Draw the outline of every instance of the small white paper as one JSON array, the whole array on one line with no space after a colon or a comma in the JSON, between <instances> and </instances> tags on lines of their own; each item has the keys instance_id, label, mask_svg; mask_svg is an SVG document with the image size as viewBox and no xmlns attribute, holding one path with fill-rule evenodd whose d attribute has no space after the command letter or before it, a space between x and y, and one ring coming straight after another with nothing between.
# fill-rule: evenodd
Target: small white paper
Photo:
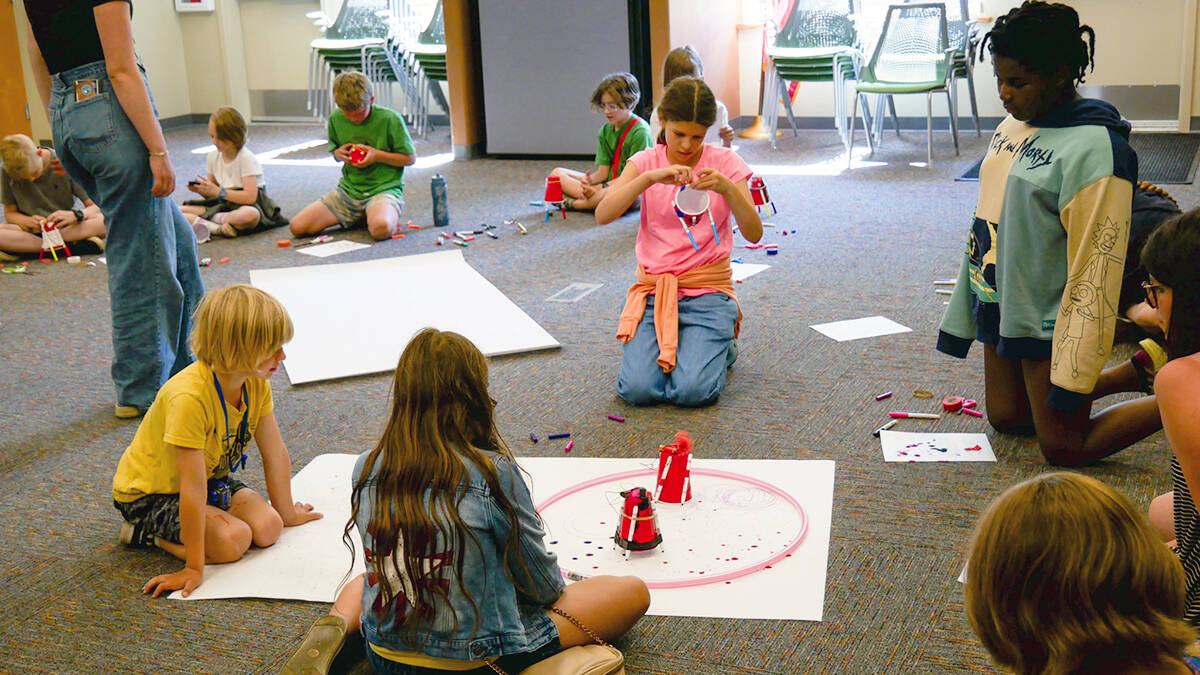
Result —
<instances>
[{"instance_id":1,"label":"small white paper","mask_svg":"<svg viewBox=\"0 0 1200 675\"><path fill-rule=\"evenodd\" d=\"M596 290L602 287L604 284L596 283L573 282L545 300L549 302L576 302Z\"/></svg>"},{"instance_id":2,"label":"small white paper","mask_svg":"<svg viewBox=\"0 0 1200 675\"><path fill-rule=\"evenodd\" d=\"M977 433L926 433L882 431L880 437L885 462L996 462L993 450L985 434Z\"/></svg>"},{"instance_id":3,"label":"small white paper","mask_svg":"<svg viewBox=\"0 0 1200 675\"><path fill-rule=\"evenodd\" d=\"M961 584L965 584L967 579L968 568L968 564L964 563L964 566L960 574L956 580Z\"/></svg>"},{"instance_id":4,"label":"small white paper","mask_svg":"<svg viewBox=\"0 0 1200 675\"><path fill-rule=\"evenodd\" d=\"M339 240L333 242L300 248L297 250L303 254L322 258L343 253L368 248L370 245L348 240Z\"/></svg>"},{"instance_id":5,"label":"small white paper","mask_svg":"<svg viewBox=\"0 0 1200 675\"><path fill-rule=\"evenodd\" d=\"M810 326L815 330L839 342L865 338L909 332L911 329L882 316L874 316L857 319L814 325Z\"/></svg>"},{"instance_id":6,"label":"small white paper","mask_svg":"<svg viewBox=\"0 0 1200 675\"><path fill-rule=\"evenodd\" d=\"M745 263L731 262L732 280L736 283L752 276L760 272L770 268L770 265L764 264Z\"/></svg>"}]
</instances>

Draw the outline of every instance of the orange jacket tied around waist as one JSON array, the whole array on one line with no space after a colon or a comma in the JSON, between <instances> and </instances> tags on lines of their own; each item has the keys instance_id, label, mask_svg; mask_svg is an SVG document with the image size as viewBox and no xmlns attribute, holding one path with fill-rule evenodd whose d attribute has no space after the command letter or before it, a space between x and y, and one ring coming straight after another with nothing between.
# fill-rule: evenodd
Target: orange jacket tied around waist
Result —
<instances>
[{"instance_id":1,"label":"orange jacket tied around waist","mask_svg":"<svg viewBox=\"0 0 1200 675\"><path fill-rule=\"evenodd\" d=\"M725 257L703 266L689 270L677 276L669 273L649 275L639 263L636 272L637 282L628 289L626 302L620 317L616 338L623 343L627 343L632 339L643 316L647 297L653 292L657 298L654 308L654 325L660 353L657 362L667 374L675 368L678 345L678 288L711 288L738 302L732 283L730 259ZM734 338L739 334L742 315L739 302L738 307L738 317L734 330Z\"/></svg>"}]
</instances>

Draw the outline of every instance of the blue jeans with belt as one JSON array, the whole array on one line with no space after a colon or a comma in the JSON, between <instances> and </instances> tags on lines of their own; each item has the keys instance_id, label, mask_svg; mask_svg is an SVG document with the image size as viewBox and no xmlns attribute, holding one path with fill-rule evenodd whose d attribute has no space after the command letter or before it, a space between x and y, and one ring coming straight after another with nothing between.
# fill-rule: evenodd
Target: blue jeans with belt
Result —
<instances>
[{"instance_id":1,"label":"blue jeans with belt","mask_svg":"<svg viewBox=\"0 0 1200 675\"><path fill-rule=\"evenodd\" d=\"M193 361L188 346L192 313L204 290L200 275L194 234L176 204L169 199L151 196L153 181L147 148L121 106L109 80L103 60L53 74L50 113L56 151L66 171L101 209L107 229L106 251L112 322L113 360L111 369L119 405L131 405L146 410L152 403L161 384ZM81 88L75 84L83 80L97 80L97 91Z\"/></svg>"},{"instance_id":2,"label":"blue jeans with belt","mask_svg":"<svg viewBox=\"0 0 1200 675\"><path fill-rule=\"evenodd\" d=\"M660 354L654 323L654 295L648 296L644 313L633 337L624 347L622 362L617 382L617 394L631 405L647 405L667 403L685 407L706 406L716 402L724 387L730 346L738 316L738 307L735 301L722 293L715 292L680 299L678 303L678 343L675 369L665 374L657 361Z\"/></svg>"}]
</instances>

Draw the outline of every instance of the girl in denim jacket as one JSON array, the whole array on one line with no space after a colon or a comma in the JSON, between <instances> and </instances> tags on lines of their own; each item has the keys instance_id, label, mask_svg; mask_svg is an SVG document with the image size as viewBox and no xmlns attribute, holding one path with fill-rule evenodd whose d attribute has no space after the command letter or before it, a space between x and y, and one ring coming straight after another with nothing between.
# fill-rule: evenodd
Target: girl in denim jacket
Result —
<instances>
[{"instance_id":1,"label":"girl in denim jacket","mask_svg":"<svg viewBox=\"0 0 1200 675\"><path fill-rule=\"evenodd\" d=\"M351 581L337 598L328 616L317 621L282 672L326 672L347 632L362 630L367 658L375 672L412 674L446 672L492 673L489 662L513 674L568 647L589 643L591 638L554 609L572 616L606 641L622 635L644 614L650 601L647 588L640 578L601 576L565 585L554 554L545 549L542 525L511 452L499 436L488 391L486 359L470 341L456 333L425 329L415 336L403 352L395 373L392 412L380 442L357 460L348 535L357 526L366 556L367 572Z\"/></svg>"}]
</instances>

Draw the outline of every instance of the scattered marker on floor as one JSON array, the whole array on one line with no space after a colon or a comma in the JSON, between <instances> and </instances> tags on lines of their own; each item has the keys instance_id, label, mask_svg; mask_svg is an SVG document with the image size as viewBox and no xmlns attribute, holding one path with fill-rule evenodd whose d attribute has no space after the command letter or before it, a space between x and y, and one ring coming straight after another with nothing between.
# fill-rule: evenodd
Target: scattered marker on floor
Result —
<instances>
[{"instance_id":1,"label":"scattered marker on floor","mask_svg":"<svg viewBox=\"0 0 1200 675\"><path fill-rule=\"evenodd\" d=\"M568 453L572 450L574 443L573 439L566 444L566 445L564 449L564 453Z\"/></svg>"},{"instance_id":2,"label":"scattered marker on floor","mask_svg":"<svg viewBox=\"0 0 1200 675\"><path fill-rule=\"evenodd\" d=\"M219 263L223 264L228 263L231 259L231 257L224 257L219 260Z\"/></svg>"},{"instance_id":3,"label":"scattered marker on floor","mask_svg":"<svg viewBox=\"0 0 1200 675\"><path fill-rule=\"evenodd\" d=\"M283 248L290 247L292 244L291 240L283 239L277 241L277 247Z\"/></svg>"},{"instance_id":4,"label":"scattered marker on floor","mask_svg":"<svg viewBox=\"0 0 1200 675\"><path fill-rule=\"evenodd\" d=\"M607 417L610 420L623 423L627 420L623 417L611 414L607 415Z\"/></svg>"},{"instance_id":5,"label":"scattered marker on floor","mask_svg":"<svg viewBox=\"0 0 1200 675\"><path fill-rule=\"evenodd\" d=\"M570 438L572 434L569 432L561 432L557 433L549 434L546 438L553 440L553 439Z\"/></svg>"},{"instance_id":6,"label":"scattered marker on floor","mask_svg":"<svg viewBox=\"0 0 1200 675\"><path fill-rule=\"evenodd\" d=\"M531 442L535 443L535 444L539 442L539 438L537 437L535 433L530 433L530 438Z\"/></svg>"}]
</instances>

